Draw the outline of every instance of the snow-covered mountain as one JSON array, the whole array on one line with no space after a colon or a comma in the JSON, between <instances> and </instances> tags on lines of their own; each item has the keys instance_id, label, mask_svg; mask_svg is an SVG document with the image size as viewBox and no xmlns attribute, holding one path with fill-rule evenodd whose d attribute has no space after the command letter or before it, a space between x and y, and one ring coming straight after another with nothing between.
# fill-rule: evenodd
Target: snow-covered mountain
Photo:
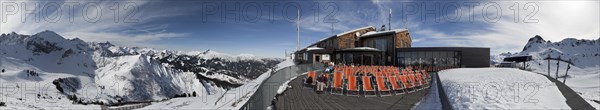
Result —
<instances>
[{"instance_id":1,"label":"snow-covered mountain","mask_svg":"<svg viewBox=\"0 0 600 110\"><path fill-rule=\"evenodd\" d=\"M504 61L502 60L507 57L513 56L518 54L518 52L513 53L509 52L505 52L507 53L501 53L497 55L490 55L490 65L495 65L500 63Z\"/></svg>"},{"instance_id":2,"label":"snow-covered mountain","mask_svg":"<svg viewBox=\"0 0 600 110\"><path fill-rule=\"evenodd\" d=\"M190 94L196 91L200 95L208 95L215 94L214 91L229 89L237 87L257 77L271 69L283 60L275 58L262 58L247 54L237 55L230 55L208 50L204 52L185 52L134 47L122 47L107 43L85 42L79 39L66 39L51 31L45 31L32 35L22 35L15 33L4 34L0 35L0 66L1 71L0 76L0 82L14 82L18 88L28 84L38 83L49 84L51 91L58 92L50 100L65 100L69 99L83 103L97 103L112 104L124 102L154 101L168 99L180 94ZM15 95L15 97L6 97L14 101L33 100ZM38 90L38 99L40 93L49 91ZM25 106L35 106L34 102ZM0 95L7 96L3 91Z\"/></svg>"},{"instance_id":3,"label":"snow-covered mountain","mask_svg":"<svg viewBox=\"0 0 600 110\"><path fill-rule=\"evenodd\" d=\"M198 79L211 80L217 86L226 89L230 89L239 86L252 79L254 79L274 66L284 59L272 58L262 58L247 54L231 55L217 52L209 49L203 52L187 52L164 50L159 50L148 48L144 48L132 47L134 48L116 46L107 42L105 43L90 43L91 48L94 50L96 57L95 56L96 61L102 61L102 59L108 57L134 55L146 55L151 59L160 62L163 66L186 72L198 73L197 76ZM100 66L103 66L101 62Z\"/></svg>"},{"instance_id":4,"label":"snow-covered mountain","mask_svg":"<svg viewBox=\"0 0 600 110\"><path fill-rule=\"evenodd\" d=\"M528 42L524 47L522 51L511 56L519 56L530 55L533 57L533 61L529 62L529 69L534 72L545 74L550 73L550 77L556 77L557 72L559 79L564 80L563 78L567 78L565 84L567 85L577 92L591 104L597 108L600 108L600 97L600 38L592 40L569 38L563 39L562 41L554 42L544 40L541 36L537 35L534 37L530 38ZM549 64L547 60L543 60L548 57L555 58L561 57L561 59L572 62L572 66L567 64L568 63L551 60ZM550 70L548 70L548 66L550 66ZM569 68L568 72L567 76L567 68Z\"/></svg>"},{"instance_id":5,"label":"snow-covered mountain","mask_svg":"<svg viewBox=\"0 0 600 110\"><path fill-rule=\"evenodd\" d=\"M560 57L566 60L571 60L574 65L581 68L594 67L600 65L600 38L595 40L591 40L570 38L563 39L562 41L556 42L545 41L541 36L538 35L530 39L523 49L518 55L532 55L536 59L541 59L545 58L549 56L553 58Z\"/></svg>"}]
</instances>

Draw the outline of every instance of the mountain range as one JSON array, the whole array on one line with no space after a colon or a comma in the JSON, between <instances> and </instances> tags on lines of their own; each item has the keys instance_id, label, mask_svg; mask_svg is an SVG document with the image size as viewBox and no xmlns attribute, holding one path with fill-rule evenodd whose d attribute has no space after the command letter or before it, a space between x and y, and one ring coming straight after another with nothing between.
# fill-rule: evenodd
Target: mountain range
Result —
<instances>
[{"instance_id":1,"label":"mountain range","mask_svg":"<svg viewBox=\"0 0 600 110\"><path fill-rule=\"evenodd\" d=\"M101 43L97 42L86 42L78 38L67 39L52 31L44 31L31 35L23 35L15 33L4 34L0 35L0 67L3 71L0 75L0 81L14 83L18 88L36 83L45 84L42 88L51 88L46 90L36 89L37 96L50 97L54 100L68 99L82 103L114 104L128 102L159 101L185 94L213 95L215 91L236 88L272 69L284 59L277 58L264 58L248 54L232 55L221 53L211 50L199 52L186 52L148 48L116 46L108 42ZM16 96L14 97L6 97L12 99L33 100ZM59 95L51 95L54 91ZM2 96L8 93L0 93Z\"/></svg>"}]
</instances>

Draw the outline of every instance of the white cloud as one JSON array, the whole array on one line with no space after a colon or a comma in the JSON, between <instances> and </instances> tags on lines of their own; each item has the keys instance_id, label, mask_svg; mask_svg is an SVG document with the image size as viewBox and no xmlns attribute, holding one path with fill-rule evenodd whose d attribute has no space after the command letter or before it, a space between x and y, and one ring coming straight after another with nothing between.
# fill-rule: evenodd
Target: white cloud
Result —
<instances>
[{"instance_id":1,"label":"white cloud","mask_svg":"<svg viewBox=\"0 0 600 110\"><path fill-rule=\"evenodd\" d=\"M126 46L163 47L163 45L157 45L150 42L176 37L181 37L186 34L180 33L169 33L166 31L168 24L158 25L149 25L148 22L154 21L166 17L181 15L180 10L166 9L159 9L146 6L160 1L131 0L123 1L90 1L68 0L62 1L58 1L1 1L3 15L0 19L7 22L0 22L0 33L5 33L16 32L22 34L34 34L46 30L54 31L68 38L72 38L77 37L85 41L102 42L108 41ZM28 10L34 10L36 15L30 14L22 14L25 12L24 7ZM8 15L14 6L17 13L13 15ZM39 21L35 21L36 17ZM21 19L25 19L24 23Z\"/></svg>"},{"instance_id":2,"label":"white cloud","mask_svg":"<svg viewBox=\"0 0 600 110\"><path fill-rule=\"evenodd\" d=\"M135 46L146 47L159 48L163 49L169 47L166 45L161 45L153 43L151 42L154 41L159 41L163 39L182 37L186 35L187 34L171 33L165 33L149 34L145 34L127 35L116 33L99 33L77 32L69 32L61 35L65 36L63 37L70 38L76 38L85 39L85 41L92 42L104 42L108 41L114 44L121 46L128 46L132 47Z\"/></svg>"},{"instance_id":3,"label":"white cloud","mask_svg":"<svg viewBox=\"0 0 600 110\"><path fill-rule=\"evenodd\" d=\"M490 29L486 31L462 29L462 31L448 33L443 30L436 30L435 27L429 27L422 22L413 20L409 20L411 24L418 24L416 25L410 25L409 28L413 33L413 39L426 39L417 43L429 46L449 46L490 47L493 54L504 52L512 52L521 51L528 39L536 35L541 35L544 39L554 41L559 41L565 38L592 39L598 39L600 35L599 1L524 1L502 1L494 3L498 3L502 9L502 18L496 22L489 22L484 20L482 11L485 4L491 2L480 2L479 6L473 8L475 12L472 14L468 12L468 7L461 7L462 11L460 12L463 16L459 23L468 23L472 24L483 23L485 27L480 27L483 29ZM528 2L537 3L538 10L532 18L540 21L531 23L524 23L523 20L528 15L532 13L532 7L524 8ZM520 5L518 17L520 18L518 22L513 21L515 16L510 7L516 3ZM384 8L391 6L387 3L376 0L373 2L378 4L378 8ZM469 21L467 16L474 16L475 21ZM426 24L432 24L432 19ZM435 18L439 20L444 18Z\"/></svg>"}]
</instances>

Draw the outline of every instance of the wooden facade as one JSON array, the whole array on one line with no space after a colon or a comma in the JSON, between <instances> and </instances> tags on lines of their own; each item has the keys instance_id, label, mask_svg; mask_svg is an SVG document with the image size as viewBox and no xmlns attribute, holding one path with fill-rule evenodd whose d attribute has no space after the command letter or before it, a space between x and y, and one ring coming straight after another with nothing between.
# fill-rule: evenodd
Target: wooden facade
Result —
<instances>
[{"instance_id":1,"label":"wooden facade","mask_svg":"<svg viewBox=\"0 0 600 110\"><path fill-rule=\"evenodd\" d=\"M408 31L401 31L403 32L396 33L395 42L396 40L395 44L395 48L407 48L411 47L412 40Z\"/></svg>"},{"instance_id":2,"label":"wooden facade","mask_svg":"<svg viewBox=\"0 0 600 110\"><path fill-rule=\"evenodd\" d=\"M338 34L336 40L337 38L338 46L339 48L337 49L342 49L353 48L357 47L358 37L360 37L356 35L362 35L368 32L376 31L375 30L375 28L371 27L364 27L356 30L346 32L339 35Z\"/></svg>"},{"instance_id":3,"label":"wooden facade","mask_svg":"<svg viewBox=\"0 0 600 110\"><path fill-rule=\"evenodd\" d=\"M349 31L323 39L302 49L297 51L295 54L297 61L301 63L309 63L330 62L350 64L373 65L393 65L396 59L395 54L395 48L406 48L411 47L411 39L407 29L391 30L378 32L373 26L369 26ZM321 59L325 56L330 59ZM315 50L315 48L319 48L319 50Z\"/></svg>"}]
</instances>

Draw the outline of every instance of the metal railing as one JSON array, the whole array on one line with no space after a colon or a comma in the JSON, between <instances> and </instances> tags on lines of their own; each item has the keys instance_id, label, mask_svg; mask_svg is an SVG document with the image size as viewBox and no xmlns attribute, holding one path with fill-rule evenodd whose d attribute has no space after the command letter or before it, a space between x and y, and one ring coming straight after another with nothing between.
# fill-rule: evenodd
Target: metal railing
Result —
<instances>
[{"instance_id":1,"label":"metal railing","mask_svg":"<svg viewBox=\"0 0 600 110\"><path fill-rule=\"evenodd\" d=\"M289 79L296 76L300 75L309 71L321 70L325 67L321 64L300 64L302 65L297 65L286 67L275 72L271 73L270 77L263 81L258 89L240 109L241 110L264 110L271 106L274 98L276 97L278 88Z\"/></svg>"},{"instance_id":2,"label":"metal railing","mask_svg":"<svg viewBox=\"0 0 600 110\"><path fill-rule=\"evenodd\" d=\"M111 106L106 106L102 105L101 108L101 110L131 110L145 107L150 105L152 103L147 102L149 103L142 103L129 105L117 106L109 107Z\"/></svg>"}]
</instances>

